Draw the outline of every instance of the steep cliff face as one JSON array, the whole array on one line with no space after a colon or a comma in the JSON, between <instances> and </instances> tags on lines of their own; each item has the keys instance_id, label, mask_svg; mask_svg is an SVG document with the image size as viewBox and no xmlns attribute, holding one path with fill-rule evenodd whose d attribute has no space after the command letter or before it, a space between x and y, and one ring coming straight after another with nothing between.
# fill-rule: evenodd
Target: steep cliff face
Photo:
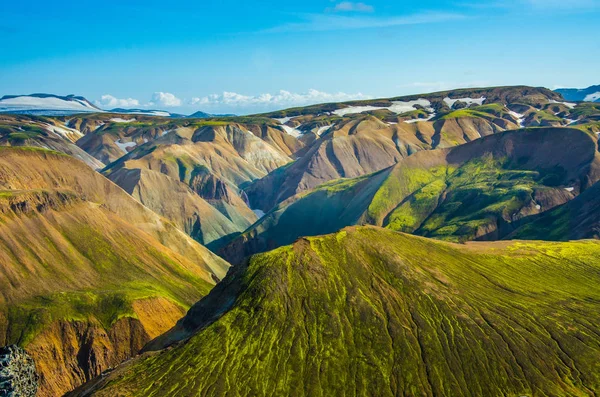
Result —
<instances>
[{"instance_id":1,"label":"steep cliff face","mask_svg":"<svg viewBox=\"0 0 600 397\"><path fill-rule=\"evenodd\" d=\"M115 366L137 354L147 342L171 328L185 313L184 308L164 298L150 298L133 301L133 315L118 319L108 327L93 319L85 321L69 320L58 320L45 329L27 346L27 350L37 364L37 370L40 375L40 390L37 396L50 397L60 395L99 375L104 371Z\"/></svg>"}]
</instances>

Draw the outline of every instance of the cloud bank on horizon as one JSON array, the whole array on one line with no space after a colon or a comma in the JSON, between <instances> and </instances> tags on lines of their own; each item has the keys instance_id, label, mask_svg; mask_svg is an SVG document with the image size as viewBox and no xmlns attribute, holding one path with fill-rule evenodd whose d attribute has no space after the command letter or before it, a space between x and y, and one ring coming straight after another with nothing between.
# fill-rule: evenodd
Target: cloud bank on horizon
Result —
<instances>
[{"instance_id":1,"label":"cloud bank on horizon","mask_svg":"<svg viewBox=\"0 0 600 397\"><path fill-rule=\"evenodd\" d=\"M169 92L155 92L150 100L145 103L137 99L129 98L117 98L109 94L102 95L101 100L95 101L96 105L104 109L109 109L118 107L129 108L139 107L148 108L154 107L175 108L183 107L216 112L230 112L242 114L271 111L289 107L304 106L321 103L334 102L340 102L372 98L372 96L361 93L348 94L343 92L329 93L310 88L306 93L296 93L284 90L274 93L263 93L256 95L245 95L233 92L226 92L204 96L193 97L188 99L182 99Z\"/></svg>"}]
</instances>

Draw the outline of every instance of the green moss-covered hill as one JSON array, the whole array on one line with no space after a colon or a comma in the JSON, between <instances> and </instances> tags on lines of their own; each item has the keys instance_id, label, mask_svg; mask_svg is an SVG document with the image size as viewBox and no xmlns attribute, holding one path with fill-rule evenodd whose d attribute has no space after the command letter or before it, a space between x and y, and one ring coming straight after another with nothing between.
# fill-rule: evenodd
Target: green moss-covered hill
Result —
<instances>
[{"instance_id":1,"label":"green moss-covered hill","mask_svg":"<svg viewBox=\"0 0 600 397\"><path fill-rule=\"evenodd\" d=\"M292 243L298 237L330 233L348 225L371 224L405 232L457 242L471 240L494 240L502 238L524 223L534 219L539 214L569 201L600 178L600 156L596 150L597 144L596 138L577 129L567 128L533 128L494 134L454 148L418 152L387 169L371 175L329 182L307 192L299 194L278 205L258 222L220 251L223 256L235 263L252 254Z\"/></svg>"},{"instance_id":2,"label":"green moss-covered hill","mask_svg":"<svg viewBox=\"0 0 600 397\"><path fill-rule=\"evenodd\" d=\"M349 228L328 236L301 239L292 245L252 257L247 267L237 268L184 318L162 341L191 337L169 349L143 356L90 386L96 396L296 395L301 396L361 395L394 396L591 396L600 392L600 335L596 327L600 319L600 244L596 241L561 243L529 242L473 243L456 245L371 227Z\"/></svg>"}]
</instances>

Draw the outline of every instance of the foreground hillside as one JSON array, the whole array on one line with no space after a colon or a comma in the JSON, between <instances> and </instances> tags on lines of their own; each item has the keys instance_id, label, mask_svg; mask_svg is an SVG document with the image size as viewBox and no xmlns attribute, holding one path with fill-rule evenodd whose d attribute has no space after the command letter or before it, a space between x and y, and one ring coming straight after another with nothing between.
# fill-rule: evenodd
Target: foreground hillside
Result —
<instances>
[{"instance_id":1,"label":"foreground hillside","mask_svg":"<svg viewBox=\"0 0 600 397\"><path fill-rule=\"evenodd\" d=\"M209 291L217 279L225 274L228 265L164 220L141 205L119 188L81 162L61 154L33 148L0 148L0 297L0 345L17 344L25 348L35 361L40 378L39 397L61 395L134 355L151 339L172 327L188 307Z\"/></svg>"},{"instance_id":2,"label":"foreground hillside","mask_svg":"<svg viewBox=\"0 0 600 397\"><path fill-rule=\"evenodd\" d=\"M243 234L221 249L220 253L232 263L237 263L249 255L291 243L298 237L331 233L343 227L358 224L371 224L405 232L454 241L481 240L496 240L504 237L522 223L531 220L537 215L569 201L600 179L600 158L595 137L579 130L568 128L533 128L505 132L485 137L470 143L452 148L418 152L387 169L367 176L330 182L308 192L301 193L281 203Z\"/></svg>"},{"instance_id":3,"label":"foreground hillside","mask_svg":"<svg viewBox=\"0 0 600 397\"><path fill-rule=\"evenodd\" d=\"M194 306L183 321L156 344L190 337L169 349L139 357L77 395L124 396L261 395L355 395L550 396L591 396L600 392L600 336L595 328L600 318L600 243L593 241L562 243L526 242L450 244L371 227L350 228L329 236L301 239L293 245L253 257L248 265L237 268L201 302Z\"/></svg>"}]
</instances>

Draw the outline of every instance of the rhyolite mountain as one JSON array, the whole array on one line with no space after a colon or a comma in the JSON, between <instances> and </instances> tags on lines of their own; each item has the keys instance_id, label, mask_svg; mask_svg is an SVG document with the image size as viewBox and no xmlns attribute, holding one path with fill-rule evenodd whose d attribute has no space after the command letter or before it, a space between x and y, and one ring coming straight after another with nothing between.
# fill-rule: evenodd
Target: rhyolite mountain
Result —
<instances>
[{"instance_id":1,"label":"rhyolite mountain","mask_svg":"<svg viewBox=\"0 0 600 397\"><path fill-rule=\"evenodd\" d=\"M71 128L52 118L42 118L19 115L0 114L0 146L35 147L57 151L72 156L81 160L94 169L101 169L105 167L105 164L75 144L83 135L79 130Z\"/></svg>"},{"instance_id":2,"label":"rhyolite mountain","mask_svg":"<svg viewBox=\"0 0 600 397\"><path fill-rule=\"evenodd\" d=\"M563 88L555 90L555 91L563 96L566 100L573 101L581 101L596 102L600 102L600 85L595 85L587 88L582 89L570 88Z\"/></svg>"},{"instance_id":3,"label":"rhyolite mountain","mask_svg":"<svg viewBox=\"0 0 600 397\"><path fill-rule=\"evenodd\" d=\"M458 90L396 98L310 106L305 108L291 109L265 115L279 120L288 130L292 130L307 147L296 153L296 161L289 166L277 170L244 188L252 206L266 212L282 201L298 193L315 187L330 180L359 176L381 170L418 151L460 145L491 134L522 127L549 126L564 126L587 121L589 116L578 113L578 105L564 101L560 95L547 89L528 87L500 87L494 88Z\"/></svg>"},{"instance_id":4,"label":"rhyolite mountain","mask_svg":"<svg viewBox=\"0 0 600 397\"><path fill-rule=\"evenodd\" d=\"M536 87L495 87L451 91L394 98L317 105L246 117L176 118L132 111L31 114L0 114L0 146L0 178L0 271L0 337L24 347L37 362L42 396L60 395L90 380L82 389L103 395L298 394L353 394L492 395L589 395L597 391L595 337L588 332L596 314L596 241L553 244L509 242L456 245L447 242L520 238L562 240L597 237L598 137L600 130L600 104L567 100L558 93ZM362 224L384 226L353 229L321 238L304 238ZM145 346L146 352L169 347L119 366ZM217 282L213 293L198 302L176 326L167 332L194 302L206 295ZM294 243L290 246L246 260L250 254ZM560 321L550 321L545 311L552 307ZM92 379L104 370L117 366L113 373ZM210 249L233 261L233 268ZM398 231L434 238L411 237Z\"/></svg>"},{"instance_id":5,"label":"rhyolite mountain","mask_svg":"<svg viewBox=\"0 0 600 397\"><path fill-rule=\"evenodd\" d=\"M197 121L188 125L175 127L152 141L142 145L105 168L104 174L151 209L173 221L198 241L212 248L216 248L242 232L258 219L241 193L240 185L266 175L271 171L290 162L288 145L293 147L296 143L293 137L286 138L284 131L275 130L269 133L281 142L281 147L270 144L250 131L253 126L235 123Z\"/></svg>"},{"instance_id":6,"label":"rhyolite mountain","mask_svg":"<svg viewBox=\"0 0 600 397\"><path fill-rule=\"evenodd\" d=\"M236 267L210 294L193 307L174 329L154 341L149 350L171 345L165 350L144 354L73 394L91 396L122 396L279 395L476 396L588 396L600 391L600 335L596 330L600 317L600 244L597 240L564 243L510 242L452 244L373 227L349 228L327 236L300 239L293 244L252 258L247 265Z\"/></svg>"},{"instance_id":7,"label":"rhyolite mountain","mask_svg":"<svg viewBox=\"0 0 600 397\"><path fill-rule=\"evenodd\" d=\"M282 202L249 229L220 250L220 254L234 264L252 254L292 243L298 237L331 233L343 227L358 224L371 224L410 233L454 241L479 240L496 240L504 237L533 216L569 201L600 179L600 155L596 136L574 128L547 127L508 131L488 136L456 147L418 152L400 161L394 166L370 175L333 181L306 192L302 192Z\"/></svg>"},{"instance_id":8,"label":"rhyolite mountain","mask_svg":"<svg viewBox=\"0 0 600 397\"><path fill-rule=\"evenodd\" d=\"M0 147L0 295L0 345L19 344L34 358L40 377L40 397L61 395L137 353L145 343L171 327L190 305L206 294L219 279L225 276L229 265L167 221L140 204L120 188L81 162L63 154L42 149Z\"/></svg>"}]
</instances>

